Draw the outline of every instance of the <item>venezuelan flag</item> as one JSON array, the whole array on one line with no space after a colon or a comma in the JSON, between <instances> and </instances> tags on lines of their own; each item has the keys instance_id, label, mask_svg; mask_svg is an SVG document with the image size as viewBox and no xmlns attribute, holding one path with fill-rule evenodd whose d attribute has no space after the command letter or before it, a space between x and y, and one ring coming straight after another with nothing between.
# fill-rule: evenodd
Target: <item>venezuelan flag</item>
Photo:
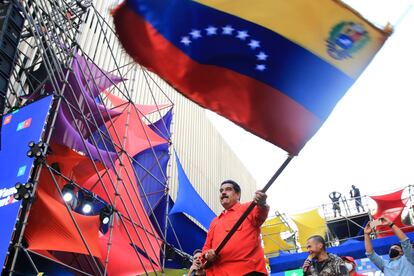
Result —
<instances>
[{"instance_id":1,"label":"venezuelan flag","mask_svg":"<svg viewBox=\"0 0 414 276\"><path fill-rule=\"evenodd\" d=\"M297 154L322 125L334 107L381 47L390 33L377 28L342 3L332 0L201 0L197 1L183 0L128 0L114 10L114 22L120 41L128 53L139 63L158 74L189 99L226 117L244 128L293 154Z\"/></svg>"}]
</instances>

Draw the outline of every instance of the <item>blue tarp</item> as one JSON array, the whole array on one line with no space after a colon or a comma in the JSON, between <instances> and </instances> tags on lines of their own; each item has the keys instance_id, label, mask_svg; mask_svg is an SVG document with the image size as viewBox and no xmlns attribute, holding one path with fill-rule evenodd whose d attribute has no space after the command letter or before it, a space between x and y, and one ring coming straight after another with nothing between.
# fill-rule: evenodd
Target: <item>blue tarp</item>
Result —
<instances>
[{"instance_id":1,"label":"blue tarp","mask_svg":"<svg viewBox=\"0 0 414 276\"><path fill-rule=\"evenodd\" d=\"M195 249L200 249L203 247L206 237L206 232L192 221L188 217L181 213L177 213L169 216L169 222L167 230L167 238L166 236L167 243L173 245L174 247L183 251L191 256ZM158 206L154 210L154 216L150 217L153 223L155 218L162 229L165 230L165 220L166 212L165 212L167 201L163 199ZM177 258L172 261L166 261L166 268L182 268L183 266ZM169 196L169 210L173 209L174 203ZM162 235L164 235L164 231Z\"/></svg>"},{"instance_id":2,"label":"blue tarp","mask_svg":"<svg viewBox=\"0 0 414 276\"><path fill-rule=\"evenodd\" d=\"M177 154L176 155L176 161L177 165L179 186L178 191L177 198L174 207L170 212L170 214L181 213L185 213L189 215L198 221L202 225L208 230L210 224L212 220L216 215L209 207L200 196L194 188L190 182L183 169Z\"/></svg>"},{"instance_id":3,"label":"blue tarp","mask_svg":"<svg viewBox=\"0 0 414 276\"><path fill-rule=\"evenodd\" d=\"M167 143L142 151L134 157L133 165L136 171L138 178L137 180L141 195L142 200L144 207L148 214L159 204L165 195L167 178L166 177L166 170L170 158L169 153L169 146ZM152 129L159 135L167 139L168 141L170 134L170 128L172 117L172 108L164 115L164 117L148 127Z\"/></svg>"},{"instance_id":4,"label":"blue tarp","mask_svg":"<svg viewBox=\"0 0 414 276\"><path fill-rule=\"evenodd\" d=\"M284 254L280 256L271 258L269 260L269 264L271 268L272 273L294 269L301 267L308 254L307 251L303 253ZM328 248L328 252L333 253L339 256L351 256L356 259L365 258L365 252L364 241L353 240L336 247ZM391 236L389 237L381 238L372 240L372 242L375 252L380 255L388 254L389 248L394 244L399 242L397 236ZM406 234L412 240L410 241L414 241L414 233L412 232Z\"/></svg>"},{"instance_id":5,"label":"blue tarp","mask_svg":"<svg viewBox=\"0 0 414 276\"><path fill-rule=\"evenodd\" d=\"M163 117L163 118L154 123L148 126L155 132L155 133L161 137L165 138L166 140L170 140L170 127L172 119L172 109L173 111L172 107Z\"/></svg>"},{"instance_id":6,"label":"blue tarp","mask_svg":"<svg viewBox=\"0 0 414 276\"><path fill-rule=\"evenodd\" d=\"M143 205L148 214L156 207L165 195L166 189L166 170L170 158L168 148L168 144L162 144L146 150L133 157L136 162L133 162L133 166L137 174L137 179Z\"/></svg>"}]
</instances>

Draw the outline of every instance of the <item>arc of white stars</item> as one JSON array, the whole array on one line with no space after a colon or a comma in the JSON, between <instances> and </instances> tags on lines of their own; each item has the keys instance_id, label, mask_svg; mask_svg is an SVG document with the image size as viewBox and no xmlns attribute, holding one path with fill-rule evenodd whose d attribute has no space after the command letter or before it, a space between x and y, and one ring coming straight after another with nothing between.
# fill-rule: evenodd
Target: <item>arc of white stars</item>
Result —
<instances>
[{"instance_id":1,"label":"arc of white stars","mask_svg":"<svg viewBox=\"0 0 414 276\"><path fill-rule=\"evenodd\" d=\"M258 52L260 53L256 55L257 59L261 61L265 61L268 57L268 55L262 51L260 52Z\"/></svg>"},{"instance_id":2,"label":"arc of white stars","mask_svg":"<svg viewBox=\"0 0 414 276\"><path fill-rule=\"evenodd\" d=\"M219 29L213 26L209 26L209 27L205 29L207 33L208 36L215 35L217 34L217 29Z\"/></svg>"},{"instance_id":3,"label":"arc of white stars","mask_svg":"<svg viewBox=\"0 0 414 276\"><path fill-rule=\"evenodd\" d=\"M184 36L184 38L183 36L180 42L184 44L185 46L189 46L192 41L190 40L188 36Z\"/></svg>"},{"instance_id":4,"label":"arc of white stars","mask_svg":"<svg viewBox=\"0 0 414 276\"><path fill-rule=\"evenodd\" d=\"M252 39L248 45L250 46L250 48L254 50L255 49L260 47L260 41L254 40Z\"/></svg>"},{"instance_id":5,"label":"arc of white stars","mask_svg":"<svg viewBox=\"0 0 414 276\"><path fill-rule=\"evenodd\" d=\"M231 25L227 25L224 27L222 27L223 32L222 33L222 34L227 35L232 35L232 33L235 29L230 26Z\"/></svg>"},{"instance_id":6,"label":"arc of white stars","mask_svg":"<svg viewBox=\"0 0 414 276\"><path fill-rule=\"evenodd\" d=\"M256 66L256 70L260 71L264 71L266 69L266 65L264 64L257 64Z\"/></svg>"},{"instance_id":7,"label":"arc of white stars","mask_svg":"<svg viewBox=\"0 0 414 276\"><path fill-rule=\"evenodd\" d=\"M194 29L189 33L192 37L192 39L197 39L202 37L201 32L202 31Z\"/></svg>"},{"instance_id":8,"label":"arc of white stars","mask_svg":"<svg viewBox=\"0 0 414 276\"><path fill-rule=\"evenodd\" d=\"M240 31L236 32L238 33L236 37L242 40L244 40L248 37L250 36L247 31Z\"/></svg>"}]
</instances>

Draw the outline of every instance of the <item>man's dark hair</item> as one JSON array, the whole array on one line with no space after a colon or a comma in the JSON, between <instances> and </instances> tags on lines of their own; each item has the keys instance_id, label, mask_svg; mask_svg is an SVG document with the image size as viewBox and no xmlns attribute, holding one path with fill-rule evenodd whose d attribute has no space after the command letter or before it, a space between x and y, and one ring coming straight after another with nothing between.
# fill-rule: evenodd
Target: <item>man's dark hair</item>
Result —
<instances>
[{"instance_id":1,"label":"man's dark hair","mask_svg":"<svg viewBox=\"0 0 414 276\"><path fill-rule=\"evenodd\" d=\"M312 239L319 243L321 243L323 246L323 250L326 250L326 243L323 237L319 235L314 235L308 238L308 240L311 240Z\"/></svg>"},{"instance_id":2,"label":"man's dark hair","mask_svg":"<svg viewBox=\"0 0 414 276\"><path fill-rule=\"evenodd\" d=\"M226 180L222 182L220 186L220 187L225 184L232 184L233 188L234 189L236 193L240 194L241 193L241 189L238 183L232 180Z\"/></svg>"},{"instance_id":3,"label":"man's dark hair","mask_svg":"<svg viewBox=\"0 0 414 276\"><path fill-rule=\"evenodd\" d=\"M197 249L193 252L193 256L198 253L202 253L202 250L201 249Z\"/></svg>"},{"instance_id":4,"label":"man's dark hair","mask_svg":"<svg viewBox=\"0 0 414 276\"><path fill-rule=\"evenodd\" d=\"M397 243L393 244L390 248L394 246L398 246L402 251L402 247L400 243Z\"/></svg>"}]
</instances>

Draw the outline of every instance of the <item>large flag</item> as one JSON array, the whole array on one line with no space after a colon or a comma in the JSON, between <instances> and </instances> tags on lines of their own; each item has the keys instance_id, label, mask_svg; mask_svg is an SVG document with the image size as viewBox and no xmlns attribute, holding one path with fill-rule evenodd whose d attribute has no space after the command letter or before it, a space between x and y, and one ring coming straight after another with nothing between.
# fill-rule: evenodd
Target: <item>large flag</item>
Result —
<instances>
[{"instance_id":1,"label":"large flag","mask_svg":"<svg viewBox=\"0 0 414 276\"><path fill-rule=\"evenodd\" d=\"M377 28L341 2L333 0L292 0L286 1L264 0L197 0L127 0L114 11L114 21L119 38L126 51L139 63L158 74L188 98L200 105L216 112L255 134L293 154L297 154L322 125L334 107L381 47L390 32Z\"/></svg>"}]
</instances>

